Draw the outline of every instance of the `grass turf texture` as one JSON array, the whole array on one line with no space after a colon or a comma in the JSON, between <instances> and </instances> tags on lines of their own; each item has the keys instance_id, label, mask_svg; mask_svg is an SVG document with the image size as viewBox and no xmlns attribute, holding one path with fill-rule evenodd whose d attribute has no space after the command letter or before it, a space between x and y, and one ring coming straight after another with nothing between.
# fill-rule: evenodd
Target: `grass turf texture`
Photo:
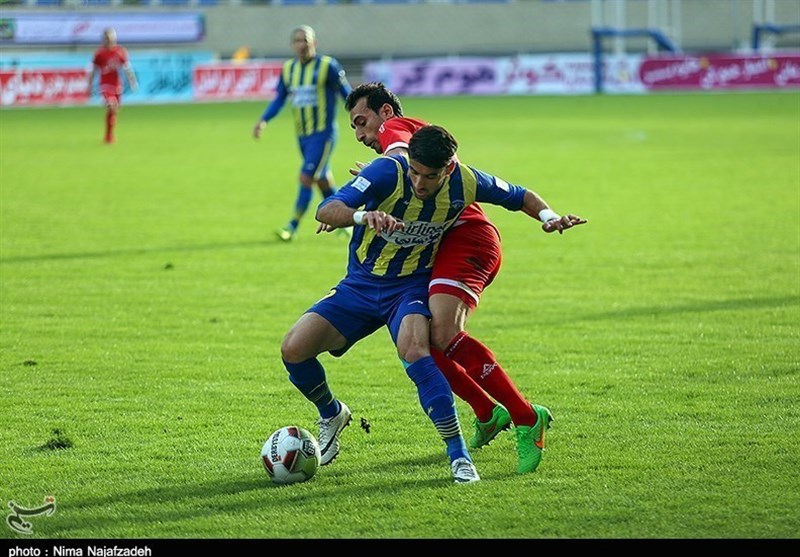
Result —
<instances>
[{"instance_id":1,"label":"grass turf texture","mask_svg":"<svg viewBox=\"0 0 800 557\"><path fill-rule=\"evenodd\" d=\"M59 508L51 517L32 517L34 538L391 538L796 538L800 529L800 342L800 95L776 94L406 99L406 113L447 126L459 140L461 160L540 192L556 210L586 216L590 224L562 235L546 235L524 215L486 207L503 234L504 266L469 325L472 334L488 343L528 398L551 407L555 417L543 463L535 475L517 476L514 437L504 432L491 446L472 453L483 480L470 486L452 485L443 445L421 409L384 329L357 345L342 359L321 356L334 392L354 410L354 424L343 433L341 456L307 483L283 487L271 485L259 461L260 446L273 430L293 422L316 433L314 408L290 384L280 361L280 340L299 315L343 276L347 248L340 235L317 236L309 213L295 242L282 245L272 232L291 216L299 161L288 111L268 126L259 143L249 135L263 103L122 107L115 146L102 145L103 112L99 107L0 111L0 423L0 498L32 508L54 494ZM369 160L373 155L355 142L343 113L333 170L341 184L354 160ZM472 415L467 405L456 403L467 435ZM361 416L372 424L369 435L358 427ZM0 537L16 537L4 524Z\"/></svg>"}]
</instances>

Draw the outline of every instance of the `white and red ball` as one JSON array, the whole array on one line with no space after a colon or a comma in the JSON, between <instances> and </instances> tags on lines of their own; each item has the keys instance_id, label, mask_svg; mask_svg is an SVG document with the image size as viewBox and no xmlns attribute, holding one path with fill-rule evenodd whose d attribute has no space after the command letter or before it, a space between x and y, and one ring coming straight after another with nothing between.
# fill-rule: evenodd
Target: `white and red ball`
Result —
<instances>
[{"instance_id":1,"label":"white and red ball","mask_svg":"<svg viewBox=\"0 0 800 557\"><path fill-rule=\"evenodd\" d=\"M286 426L277 430L268 437L261 451L262 462L272 481L278 484L288 484L306 481L314 476L320 463L321 454L317 440L310 432L298 426Z\"/></svg>"}]
</instances>

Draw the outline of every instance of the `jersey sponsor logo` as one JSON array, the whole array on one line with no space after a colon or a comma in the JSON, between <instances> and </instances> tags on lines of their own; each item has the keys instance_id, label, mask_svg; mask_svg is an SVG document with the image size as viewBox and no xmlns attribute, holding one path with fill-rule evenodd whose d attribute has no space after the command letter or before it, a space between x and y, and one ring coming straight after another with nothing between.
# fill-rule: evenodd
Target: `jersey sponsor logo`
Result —
<instances>
[{"instance_id":1,"label":"jersey sponsor logo","mask_svg":"<svg viewBox=\"0 0 800 557\"><path fill-rule=\"evenodd\" d=\"M389 242L400 247L426 246L435 243L442 237L444 229L444 224L420 221L405 222L404 230L395 230L391 234L382 236Z\"/></svg>"},{"instance_id":2,"label":"jersey sponsor logo","mask_svg":"<svg viewBox=\"0 0 800 557\"><path fill-rule=\"evenodd\" d=\"M379 128L378 132L380 133L384 133L385 131L385 125L382 123Z\"/></svg>"},{"instance_id":3,"label":"jersey sponsor logo","mask_svg":"<svg viewBox=\"0 0 800 557\"><path fill-rule=\"evenodd\" d=\"M315 85L299 85L293 92L293 98L292 102L293 106L300 108L307 107L312 107L317 105L317 93Z\"/></svg>"},{"instance_id":4,"label":"jersey sponsor logo","mask_svg":"<svg viewBox=\"0 0 800 557\"><path fill-rule=\"evenodd\" d=\"M358 176L352 183L351 185L361 192L365 192L367 188L371 185L371 182L362 176Z\"/></svg>"}]
</instances>

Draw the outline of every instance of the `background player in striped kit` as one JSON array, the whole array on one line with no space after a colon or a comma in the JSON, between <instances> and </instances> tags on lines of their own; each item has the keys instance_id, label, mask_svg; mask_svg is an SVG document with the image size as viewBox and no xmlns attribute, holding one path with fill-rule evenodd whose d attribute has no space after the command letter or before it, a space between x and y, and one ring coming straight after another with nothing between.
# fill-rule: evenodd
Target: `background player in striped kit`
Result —
<instances>
[{"instance_id":1,"label":"background player in striped kit","mask_svg":"<svg viewBox=\"0 0 800 557\"><path fill-rule=\"evenodd\" d=\"M343 99L352 91L339 61L330 56L318 55L316 51L317 42L314 30L305 24L293 29L291 36L291 45L297 57L285 61L276 91L276 96L253 127L253 136L259 140L267 123L279 113L289 98L292 105L296 132L303 161L299 176L299 187L293 215L287 224L275 232L282 241L289 241L295 238L298 226L310 203L313 193L313 186L315 182L325 199L335 192L334 179L329 164L337 136L336 112L338 95Z\"/></svg>"}]
</instances>

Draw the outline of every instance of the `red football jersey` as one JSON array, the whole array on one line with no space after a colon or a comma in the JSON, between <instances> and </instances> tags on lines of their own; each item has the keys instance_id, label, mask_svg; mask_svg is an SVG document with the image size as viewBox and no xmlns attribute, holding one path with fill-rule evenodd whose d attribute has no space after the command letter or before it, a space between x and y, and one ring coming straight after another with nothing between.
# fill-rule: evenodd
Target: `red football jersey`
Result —
<instances>
[{"instance_id":1,"label":"red football jersey","mask_svg":"<svg viewBox=\"0 0 800 557\"><path fill-rule=\"evenodd\" d=\"M128 61L128 54L125 48L119 45L107 49L104 45L97 49L94 55L93 62L94 66L99 70L99 80L100 88L114 88L117 94L122 94L122 82L119 74L123 67Z\"/></svg>"},{"instance_id":2,"label":"red football jersey","mask_svg":"<svg viewBox=\"0 0 800 557\"><path fill-rule=\"evenodd\" d=\"M382 150L384 153L396 147L408 148L408 144L412 135L421 128L429 124L421 120L411 118L399 117L387 119L378 130L377 138ZM465 221L472 221L483 222L491 224L482 209L476 202L466 207L456 223L456 226L461 224Z\"/></svg>"}]
</instances>

